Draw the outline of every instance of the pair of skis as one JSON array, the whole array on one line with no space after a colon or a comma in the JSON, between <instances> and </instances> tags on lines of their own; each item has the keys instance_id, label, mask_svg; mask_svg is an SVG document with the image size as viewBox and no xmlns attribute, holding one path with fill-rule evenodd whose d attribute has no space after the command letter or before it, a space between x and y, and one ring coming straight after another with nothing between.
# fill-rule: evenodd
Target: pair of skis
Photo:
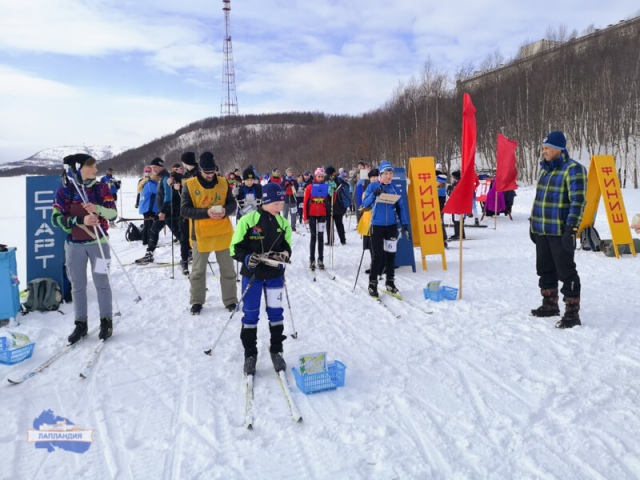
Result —
<instances>
[{"instance_id":1,"label":"pair of skis","mask_svg":"<svg viewBox=\"0 0 640 480\"><path fill-rule=\"evenodd\" d=\"M415 305L411 302L406 300L398 293L394 293L386 289L381 289L380 291L395 298L419 312L425 314L433 314L433 311L427 311L422 309ZM383 302L379 295L374 297L370 295L372 299L378 302L378 304L382 306L395 316L393 317L400 318L401 314L395 312L390 306Z\"/></svg>"},{"instance_id":2,"label":"pair of skis","mask_svg":"<svg viewBox=\"0 0 640 480\"><path fill-rule=\"evenodd\" d=\"M324 272L328 275L330 280L334 280L336 279L336 275L325 268L320 269L320 268L315 267L310 269L312 273L314 283L316 280L316 276L315 272L318 271Z\"/></svg>"},{"instance_id":3,"label":"pair of skis","mask_svg":"<svg viewBox=\"0 0 640 480\"><path fill-rule=\"evenodd\" d=\"M380 295L376 296L371 296L367 290L367 294L380 305L387 310L396 318L400 318L402 315L396 312L388 305L383 302ZM401 301L403 301L403 299L399 294L395 294L385 289L380 290L387 294L392 296Z\"/></svg>"},{"instance_id":4,"label":"pair of skis","mask_svg":"<svg viewBox=\"0 0 640 480\"><path fill-rule=\"evenodd\" d=\"M254 403L254 375L244 375L245 393L245 415L244 426L248 429L252 430L255 420ZM303 419L293 398L289 384L284 370L275 373L277 373L280 385L290 410L293 421L297 423L302 422Z\"/></svg>"},{"instance_id":5,"label":"pair of skis","mask_svg":"<svg viewBox=\"0 0 640 480\"><path fill-rule=\"evenodd\" d=\"M36 375L40 373L65 355L75 349L78 344L82 342L84 338L91 336L98 332L100 327L96 327L89 331L86 336L82 338L77 342L73 344L68 344L61 348L41 364L17 377L8 377L8 383L15 385L20 384ZM90 374L93 368L101 354L104 347L105 341L100 339L98 344L93 350L84 364L79 376L82 378L87 378Z\"/></svg>"}]
</instances>

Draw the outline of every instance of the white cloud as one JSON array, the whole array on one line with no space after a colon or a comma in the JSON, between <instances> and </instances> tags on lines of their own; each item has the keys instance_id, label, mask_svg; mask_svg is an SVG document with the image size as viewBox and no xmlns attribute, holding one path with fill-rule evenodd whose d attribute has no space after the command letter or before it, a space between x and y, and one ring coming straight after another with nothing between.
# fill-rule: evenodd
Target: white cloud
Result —
<instances>
[{"instance_id":1,"label":"white cloud","mask_svg":"<svg viewBox=\"0 0 640 480\"><path fill-rule=\"evenodd\" d=\"M0 116L0 162L20 160L42 149L60 145L93 145L108 144L120 146L137 146L171 132L193 121L218 111L219 105L214 104L208 105L198 101L188 102L172 100L166 97L134 96L116 93L108 94L87 88L73 88L33 77L23 72L16 72L0 66L0 90L2 111L11 113ZM12 78L19 82L10 85L3 83L5 78ZM25 88L17 88L20 83Z\"/></svg>"},{"instance_id":2,"label":"white cloud","mask_svg":"<svg viewBox=\"0 0 640 480\"><path fill-rule=\"evenodd\" d=\"M36 77L29 74L5 65L0 65L0 95L2 95L4 101L8 101L10 97L4 97L5 95L13 97L24 97L39 98L46 97L71 99L75 94L75 90L67 85L47 79Z\"/></svg>"},{"instance_id":3,"label":"white cloud","mask_svg":"<svg viewBox=\"0 0 640 480\"><path fill-rule=\"evenodd\" d=\"M193 44L189 45L176 45L168 47L158 51L146 60L147 64L155 67L165 72L176 73L180 70L193 68L205 71L221 68L221 59L212 46L203 43L198 45Z\"/></svg>"},{"instance_id":4,"label":"white cloud","mask_svg":"<svg viewBox=\"0 0 640 480\"><path fill-rule=\"evenodd\" d=\"M185 124L219 112L224 18L221 0L128 0L79 1L75 0L0 0L0 151L0 162L9 154L27 156L39 149L80 140L118 145L135 145L166 134ZM428 58L438 70L450 71L470 59L477 65L498 48L506 58L514 56L522 42L541 39L548 27L566 26L581 31L592 23L602 27L639 12L633 3L605 4L599 0L567 0L560 3L550 0L521 4L505 0L430 2L374 0L231 0L231 30L240 113L306 110L357 114L384 105L400 82L419 75ZM74 71L86 73L86 66L98 65L104 76L68 74ZM149 96L138 95L149 90Z\"/></svg>"}]
</instances>

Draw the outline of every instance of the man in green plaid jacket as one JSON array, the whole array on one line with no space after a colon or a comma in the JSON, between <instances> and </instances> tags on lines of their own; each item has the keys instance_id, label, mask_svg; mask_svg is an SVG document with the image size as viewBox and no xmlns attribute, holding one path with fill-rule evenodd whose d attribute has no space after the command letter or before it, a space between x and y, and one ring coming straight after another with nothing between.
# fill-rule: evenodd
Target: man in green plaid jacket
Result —
<instances>
[{"instance_id":1,"label":"man in green plaid jacket","mask_svg":"<svg viewBox=\"0 0 640 480\"><path fill-rule=\"evenodd\" d=\"M544 158L541 165L531 217L530 234L536 246L536 267L543 301L541 306L531 311L532 316L547 317L559 315L558 298L558 280L564 282L561 291L564 297L565 313L556 324L556 328L571 328L582 323L579 317L581 284L574 259L577 231L581 221L586 201L586 169L574 160L570 159L566 147L566 138L562 131L553 131L542 141L542 154Z\"/></svg>"}]
</instances>

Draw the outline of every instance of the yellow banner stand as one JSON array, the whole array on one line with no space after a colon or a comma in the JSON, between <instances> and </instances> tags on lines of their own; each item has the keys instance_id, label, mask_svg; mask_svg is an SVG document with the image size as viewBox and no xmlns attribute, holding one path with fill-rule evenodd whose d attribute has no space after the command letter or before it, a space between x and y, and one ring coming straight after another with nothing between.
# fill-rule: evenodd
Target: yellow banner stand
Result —
<instances>
[{"instance_id":1,"label":"yellow banner stand","mask_svg":"<svg viewBox=\"0 0 640 480\"><path fill-rule=\"evenodd\" d=\"M425 255L441 254L443 270L447 269L440 208L439 204L435 168L435 157L413 157L409 159L408 176L408 197L414 247L420 247L423 270L427 270Z\"/></svg>"},{"instance_id":2,"label":"yellow banner stand","mask_svg":"<svg viewBox=\"0 0 640 480\"><path fill-rule=\"evenodd\" d=\"M586 205L582 220L578 229L578 233L587 227L593 226L600 199L603 196L609 227L611 231L613 248L618 259L620 255L618 245L629 245L634 257L636 253L628 222L619 180L616 169L614 157L610 155L598 155L592 157L588 173L586 199Z\"/></svg>"}]
</instances>

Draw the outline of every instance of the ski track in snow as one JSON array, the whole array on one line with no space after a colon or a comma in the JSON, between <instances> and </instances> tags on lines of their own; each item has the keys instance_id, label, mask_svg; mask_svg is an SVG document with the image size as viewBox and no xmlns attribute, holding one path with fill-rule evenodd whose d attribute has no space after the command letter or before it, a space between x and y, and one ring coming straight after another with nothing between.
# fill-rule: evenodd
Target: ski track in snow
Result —
<instances>
[{"instance_id":1,"label":"ski track in snow","mask_svg":"<svg viewBox=\"0 0 640 480\"><path fill-rule=\"evenodd\" d=\"M239 479L247 478L310 479L491 478L640 479L639 409L640 387L640 333L637 320L640 301L633 288L637 283L638 259L627 255L618 260L594 253L576 252L583 290L580 327L565 332L553 328L558 317L540 319L529 316L529 310L539 304L534 248L526 233L533 188L519 189L513 219L484 219L489 228L466 230L472 242L463 244L463 299L438 303L424 300L422 289L435 278L450 286L458 286L459 248L447 251L448 271L441 268L439 256L427 256L428 271L422 272L419 251L415 250L417 273L406 267L396 270L396 281L405 302L381 293L382 306L366 294L369 253L365 253L357 287L353 290L362 243L355 230L355 219L345 218L348 244L325 248L326 273L308 271L308 235L293 234L293 264L286 270L291 313L285 299L285 358L291 368L300 354L326 350L329 361L340 360L347 366L345 388L305 396L297 388L290 367L286 374L304 422L294 423L268 354L268 325L263 307L258 332L259 356L255 381L254 430L244 429L243 355L239 337L241 312L236 312L211 357L202 353L213 344L230 317L220 301L219 279L207 271L208 297L201 316L189 315L189 282L176 266L172 280L170 268L121 267L113 254L111 272L121 317L88 379L77 377L98 339L88 338L42 373L20 385L0 384L0 394L8 407L0 411L0 478ZM93 445L85 454L37 449L26 441L25 431L39 414L47 409L95 432ZM6 378L36 365L60 348L73 328L73 305L61 306L66 315L35 313L23 318L20 330L37 342L33 358L15 366L0 366ZM112 244L124 265L143 255L143 246L123 240L126 224L110 231ZM133 208L135 179L124 179L124 217L138 217ZM161 234L155 262L171 262L170 236ZM1 218L11 231L24 229L24 217L19 210ZM625 190L625 203L630 217L640 203L640 192ZM88 286L90 326L97 322L97 302L92 285ZM1 180L0 189L23 197L24 183ZM596 225L603 239L610 236L601 204ZM139 303L126 275L133 280L143 300ZM19 268L24 268L23 245L18 243ZM210 259L215 275L219 272L213 254ZM292 339L292 313L298 338ZM174 245L175 260L179 262L179 245Z\"/></svg>"}]
</instances>

